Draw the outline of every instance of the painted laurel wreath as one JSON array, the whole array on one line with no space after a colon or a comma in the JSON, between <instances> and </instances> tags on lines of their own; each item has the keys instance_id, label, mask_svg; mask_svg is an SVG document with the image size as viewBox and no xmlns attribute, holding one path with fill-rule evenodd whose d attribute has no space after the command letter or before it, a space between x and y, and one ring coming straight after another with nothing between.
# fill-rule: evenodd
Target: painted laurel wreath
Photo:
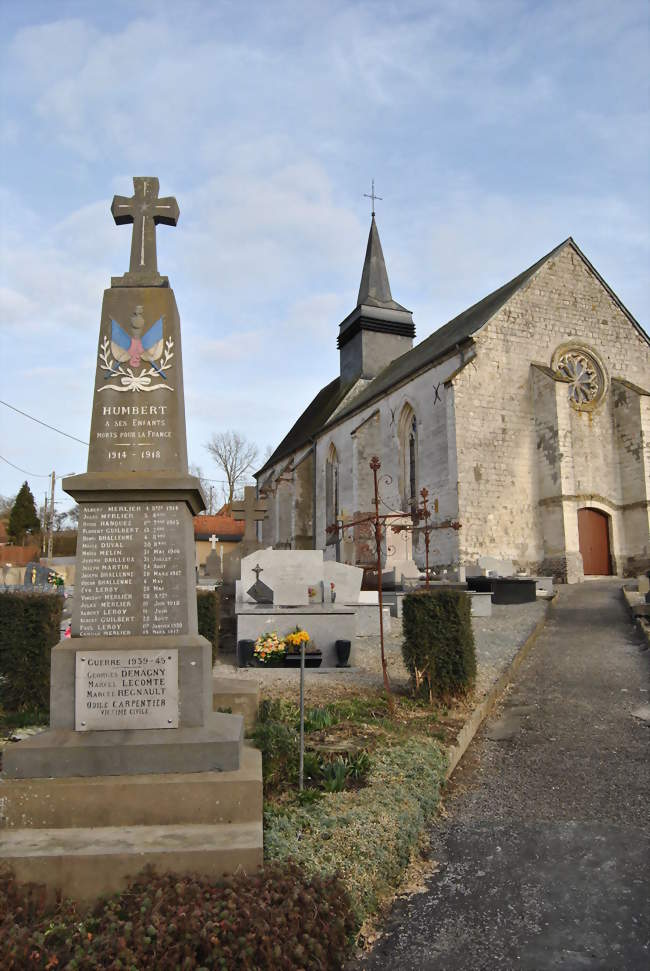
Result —
<instances>
[{"instance_id":1,"label":"painted laurel wreath","mask_svg":"<svg viewBox=\"0 0 650 971\"><path fill-rule=\"evenodd\" d=\"M129 367L116 361L111 354L111 344L108 338L105 334L99 355L100 366L104 373L105 382L114 376L119 378L120 384L105 384L98 388L99 392L110 388L119 392L149 392L161 389L173 391L173 387L167 383L166 374L173 366L171 362L174 356L174 343L171 338L167 338L161 358L156 363L152 362L150 368L144 368L137 374ZM152 382L157 378L163 377L162 381Z\"/></svg>"}]
</instances>

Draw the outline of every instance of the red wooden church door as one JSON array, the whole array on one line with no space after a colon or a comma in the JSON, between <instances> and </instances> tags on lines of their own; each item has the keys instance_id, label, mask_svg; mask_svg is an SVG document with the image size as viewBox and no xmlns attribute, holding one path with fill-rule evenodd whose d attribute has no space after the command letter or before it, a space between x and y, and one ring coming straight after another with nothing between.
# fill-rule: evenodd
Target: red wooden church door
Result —
<instances>
[{"instance_id":1,"label":"red wooden church door","mask_svg":"<svg viewBox=\"0 0 650 971\"><path fill-rule=\"evenodd\" d=\"M579 509L578 514L579 548L583 559L583 569L585 575L611 575L609 540L608 516L598 510L592 509Z\"/></svg>"}]
</instances>

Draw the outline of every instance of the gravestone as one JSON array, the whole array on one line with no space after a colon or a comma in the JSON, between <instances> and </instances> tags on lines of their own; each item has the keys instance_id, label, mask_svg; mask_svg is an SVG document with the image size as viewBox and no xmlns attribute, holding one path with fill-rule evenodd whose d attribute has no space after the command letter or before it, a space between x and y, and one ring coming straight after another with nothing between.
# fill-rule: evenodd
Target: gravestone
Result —
<instances>
[{"instance_id":1,"label":"gravestone","mask_svg":"<svg viewBox=\"0 0 650 971\"><path fill-rule=\"evenodd\" d=\"M17 871L78 896L110 891L150 860L175 870L197 869L214 874L261 862L261 776L257 756L242 751L243 718L213 711L211 644L198 634L193 517L206 507L198 479L188 473L179 314L168 281L156 268L155 224L176 224L179 209L174 199L158 199L158 179L135 177L133 198L114 197L112 210L116 223L133 222L130 269L104 292L96 363L87 473L64 478L63 489L80 504L72 636L56 645L51 656L50 729L9 747L4 754L4 800L32 798L35 802L61 801L63 789L51 786L69 781L67 805L57 818L56 831L13 831L1 851ZM247 810L231 808L224 819L228 784L240 786L238 798L249 787ZM37 809L21 812L22 827L43 826ZM196 822L211 823L208 841L196 831ZM191 791L202 792L203 804L194 806ZM76 810L75 798L83 801L87 814ZM21 791L20 779L30 779L30 788ZM78 831L71 819L86 818ZM241 778L244 756L248 774ZM91 789L80 786L90 776Z\"/></svg>"},{"instance_id":2,"label":"gravestone","mask_svg":"<svg viewBox=\"0 0 650 971\"><path fill-rule=\"evenodd\" d=\"M217 536L213 533L210 538L211 546L211 551L206 558L205 567L205 576L217 580L221 580L223 575L222 562L222 554L219 553L216 548Z\"/></svg>"},{"instance_id":3,"label":"gravestone","mask_svg":"<svg viewBox=\"0 0 650 971\"><path fill-rule=\"evenodd\" d=\"M268 500L264 498L258 498L255 486L244 486L244 499L233 501L232 507L233 520L245 523L244 535L237 551L240 559L262 548L257 538L257 523L263 521L266 517L268 509Z\"/></svg>"}]
</instances>

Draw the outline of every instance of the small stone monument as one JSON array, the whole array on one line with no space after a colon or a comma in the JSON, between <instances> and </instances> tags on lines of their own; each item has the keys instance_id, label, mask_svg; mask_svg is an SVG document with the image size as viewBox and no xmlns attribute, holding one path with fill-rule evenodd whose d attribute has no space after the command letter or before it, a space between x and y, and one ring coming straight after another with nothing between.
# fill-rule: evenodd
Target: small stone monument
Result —
<instances>
[{"instance_id":1,"label":"small stone monument","mask_svg":"<svg viewBox=\"0 0 650 971\"><path fill-rule=\"evenodd\" d=\"M223 576L222 555L216 550L217 537L214 533L210 536L211 550L206 559L205 566L205 576L211 579L217 580L221 580Z\"/></svg>"},{"instance_id":2,"label":"small stone monument","mask_svg":"<svg viewBox=\"0 0 650 971\"><path fill-rule=\"evenodd\" d=\"M87 473L63 479L64 490L80 504L72 635L52 650L50 730L5 748L3 793L6 808L1 856L11 862L19 877L46 883L78 898L113 891L148 861L178 871L198 869L216 875L236 867L261 865L262 840L260 755L242 747L243 718L213 711L211 645L198 634L193 517L206 507L198 479L188 473L179 315L172 290L157 270L155 224L175 225L180 214L175 198L159 199L157 178L134 178L134 196L113 198L112 210L116 223L133 223L130 269L104 292L95 376Z\"/></svg>"}]
</instances>

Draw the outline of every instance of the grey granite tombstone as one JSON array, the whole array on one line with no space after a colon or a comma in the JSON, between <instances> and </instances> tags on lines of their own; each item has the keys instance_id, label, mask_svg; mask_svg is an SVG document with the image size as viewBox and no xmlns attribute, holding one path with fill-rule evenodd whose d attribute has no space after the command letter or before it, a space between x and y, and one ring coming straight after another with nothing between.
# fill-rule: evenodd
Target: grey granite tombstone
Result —
<instances>
[{"instance_id":1,"label":"grey granite tombstone","mask_svg":"<svg viewBox=\"0 0 650 971\"><path fill-rule=\"evenodd\" d=\"M72 639L60 641L51 654L51 730L10 747L4 755L7 777L97 775L238 769L242 734L242 719L212 712L211 645L197 630L193 517L206 507L198 479L188 473L179 314L167 278L157 273L155 223L176 224L179 212L175 199L158 199L158 179L135 177L133 198L114 197L112 210L116 223L133 223L130 270L104 292L95 375L87 473L63 479L63 488L80 506Z\"/></svg>"}]
</instances>

